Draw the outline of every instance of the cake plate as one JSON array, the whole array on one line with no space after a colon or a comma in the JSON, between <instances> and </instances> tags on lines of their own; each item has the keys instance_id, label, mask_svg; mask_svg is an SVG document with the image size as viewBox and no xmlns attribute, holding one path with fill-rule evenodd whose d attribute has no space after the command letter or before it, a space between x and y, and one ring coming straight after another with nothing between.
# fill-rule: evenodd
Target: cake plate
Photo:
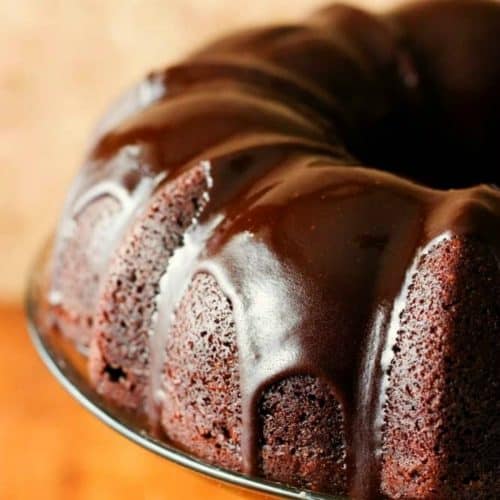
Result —
<instances>
[{"instance_id":1,"label":"cake plate","mask_svg":"<svg viewBox=\"0 0 500 500\"><path fill-rule=\"evenodd\" d=\"M139 422L132 416L112 407L96 394L91 385L86 374L85 357L69 342L56 333L43 326L40 314L46 298L44 279L48 250L44 250L38 259L31 273L25 303L29 333L33 343L41 358L52 374L67 391L85 408L104 423L131 441L165 459L212 478L248 490L277 497L306 500L342 500L338 497L304 491L258 478L248 476L208 464L162 440L155 438L148 430L147 425Z\"/></svg>"}]
</instances>

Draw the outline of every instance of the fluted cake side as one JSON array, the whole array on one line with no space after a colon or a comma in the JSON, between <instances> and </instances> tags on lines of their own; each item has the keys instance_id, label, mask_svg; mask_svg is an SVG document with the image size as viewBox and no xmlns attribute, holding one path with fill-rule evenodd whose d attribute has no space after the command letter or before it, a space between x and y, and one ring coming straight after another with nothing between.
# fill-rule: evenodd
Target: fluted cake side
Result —
<instances>
[{"instance_id":1,"label":"fluted cake side","mask_svg":"<svg viewBox=\"0 0 500 500\"><path fill-rule=\"evenodd\" d=\"M490 498L500 494L498 366L500 311L500 194L495 166L500 160L496 138L500 128L500 4L486 1L447 0L416 3L379 16L341 5L329 6L299 24L249 30L213 43L176 66L152 73L118 102L96 129L87 159L68 196L54 244L47 318L88 355L89 373L97 392L113 403L143 417L178 446L211 463L307 489L362 498Z\"/></svg>"}]
</instances>

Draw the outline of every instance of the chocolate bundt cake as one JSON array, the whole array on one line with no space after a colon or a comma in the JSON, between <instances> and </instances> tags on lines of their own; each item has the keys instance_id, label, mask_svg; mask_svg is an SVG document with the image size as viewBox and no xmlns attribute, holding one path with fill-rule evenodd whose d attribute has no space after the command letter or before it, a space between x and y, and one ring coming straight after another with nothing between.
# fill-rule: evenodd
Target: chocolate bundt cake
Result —
<instances>
[{"instance_id":1,"label":"chocolate bundt cake","mask_svg":"<svg viewBox=\"0 0 500 500\"><path fill-rule=\"evenodd\" d=\"M47 319L87 355L91 382L106 400L145 418L177 446L213 464L306 489L360 498L473 499L500 497L500 190L494 183L500 183L500 5L491 1L447 0L416 3L377 16L342 4L324 8L302 23L247 31L215 42L179 64L151 74L115 105L96 129L86 161L69 194L55 239L51 261Z\"/></svg>"}]
</instances>

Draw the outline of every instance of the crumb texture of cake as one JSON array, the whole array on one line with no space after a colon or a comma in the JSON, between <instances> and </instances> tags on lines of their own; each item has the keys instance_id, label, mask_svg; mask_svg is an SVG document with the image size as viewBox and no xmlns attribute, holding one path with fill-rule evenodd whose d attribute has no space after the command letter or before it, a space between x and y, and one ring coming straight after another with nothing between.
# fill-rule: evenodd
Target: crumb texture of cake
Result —
<instances>
[{"instance_id":1,"label":"crumb texture of cake","mask_svg":"<svg viewBox=\"0 0 500 500\"><path fill-rule=\"evenodd\" d=\"M274 384L265 391L259 406L259 415L261 431L260 446L260 468L263 476L282 483L295 485L300 488L340 495L347 494L346 459L346 444L342 408L332 393L327 384L314 377L307 375L296 375L284 379Z\"/></svg>"},{"instance_id":2,"label":"crumb texture of cake","mask_svg":"<svg viewBox=\"0 0 500 500\"><path fill-rule=\"evenodd\" d=\"M63 331L71 339L83 346L88 346L95 316L96 303L100 281L99 268L103 250L107 245L106 239L110 237L107 224L120 209L120 205L117 200L109 196L105 196L90 203L74 216L74 223L63 238L60 251L61 258L57 261L53 274L55 278L52 284L52 293L50 298L56 311L53 317L57 328ZM61 303L59 290L64 290L64 301Z\"/></svg>"},{"instance_id":3,"label":"crumb texture of cake","mask_svg":"<svg viewBox=\"0 0 500 500\"><path fill-rule=\"evenodd\" d=\"M210 462L238 471L242 470L241 441L241 398L239 380L239 365L235 326L230 302L223 294L214 278L208 274L201 272L195 275L189 289L178 307L175 320L168 334L164 367L164 403L162 407L162 421L165 431L172 440L196 455Z\"/></svg>"},{"instance_id":4,"label":"crumb texture of cake","mask_svg":"<svg viewBox=\"0 0 500 500\"><path fill-rule=\"evenodd\" d=\"M500 165L500 3L484 0L427 0L376 14L340 4L326 7L298 23L245 30L213 42L174 66L154 71L116 104L97 128L83 166L68 195L48 264L46 322L85 353L92 386L105 401L148 424L154 434L210 464L302 489L362 499L500 499L500 370L500 183L495 165Z\"/></svg>"},{"instance_id":5,"label":"crumb texture of cake","mask_svg":"<svg viewBox=\"0 0 500 500\"><path fill-rule=\"evenodd\" d=\"M493 498L500 490L498 452L500 445L500 407L499 392L500 366L497 361L499 342L497 333L500 320L500 274L496 258L488 247L473 238L454 237L438 244L421 257L415 277L410 287L406 308L402 314L397 342L393 348L395 354L390 370L383 437L382 489L391 498Z\"/></svg>"},{"instance_id":6,"label":"crumb texture of cake","mask_svg":"<svg viewBox=\"0 0 500 500\"><path fill-rule=\"evenodd\" d=\"M150 333L156 312L156 301L159 290L159 282L176 248L182 244L183 233L191 224L201 207L207 180L201 167L187 173L158 191L146 208L130 228L119 248L110 263L105 282L96 311L96 319L91 347L90 364L91 379L100 394L128 409L147 412L150 404Z\"/></svg>"}]
</instances>

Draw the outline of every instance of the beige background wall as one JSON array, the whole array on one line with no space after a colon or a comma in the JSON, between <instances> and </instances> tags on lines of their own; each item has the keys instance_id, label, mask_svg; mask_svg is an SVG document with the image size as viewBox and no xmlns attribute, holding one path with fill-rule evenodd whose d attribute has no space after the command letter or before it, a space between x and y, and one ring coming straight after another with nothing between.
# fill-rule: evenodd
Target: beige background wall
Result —
<instances>
[{"instance_id":1,"label":"beige background wall","mask_svg":"<svg viewBox=\"0 0 500 500\"><path fill-rule=\"evenodd\" d=\"M150 69L175 60L207 39L241 26L273 21L293 19L326 2L322 0L254 0L250 2L222 0L0 0L0 300L14 301L20 299L29 264L39 246L54 226L67 187L78 166L86 137L93 123L112 98ZM348 2L375 8L381 8L398 0L360 0Z\"/></svg>"}]
</instances>

